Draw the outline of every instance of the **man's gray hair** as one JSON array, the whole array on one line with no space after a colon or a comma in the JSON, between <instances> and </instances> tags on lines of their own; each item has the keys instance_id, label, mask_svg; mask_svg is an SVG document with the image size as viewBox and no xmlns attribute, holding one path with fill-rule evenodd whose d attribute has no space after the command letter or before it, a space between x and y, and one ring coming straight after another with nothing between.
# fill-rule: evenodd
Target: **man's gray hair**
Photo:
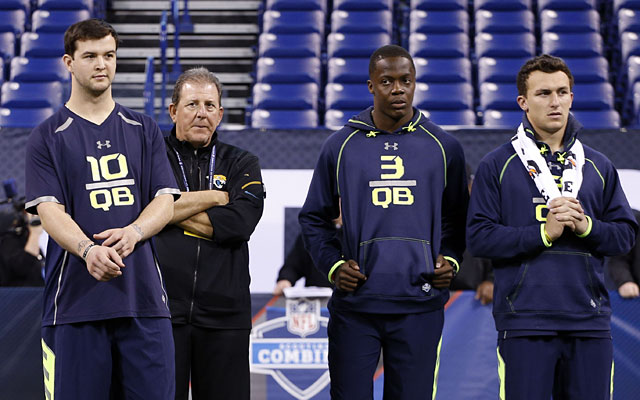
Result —
<instances>
[{"instance_id":1,"label":"man's gray hair","mask_svg":"<svg viewBox=\"0 0 640 400\"><path fill-rule=\"evenodd\" d=\"M213 84L216 86L219 96L219 104L221 107L222 89L222 85L216 75L204 67L196 67L183 72L179 77L175 84L172 96L172 102L175 106L179 103L181 91L185 83L190 82L205 84Z\"/></svg>"}]
</instances>

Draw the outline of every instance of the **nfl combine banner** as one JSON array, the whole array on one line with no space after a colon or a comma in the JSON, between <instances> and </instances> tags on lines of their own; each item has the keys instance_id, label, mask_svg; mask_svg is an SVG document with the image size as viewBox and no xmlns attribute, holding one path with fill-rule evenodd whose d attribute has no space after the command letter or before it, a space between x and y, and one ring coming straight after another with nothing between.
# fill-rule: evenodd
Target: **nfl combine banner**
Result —
<instances>
[{"instance_id":1,"label":"nfl combine banner","mask_svg":"<svg viewBox=\"0 0 640 400\"><path fill-rule=\"evenodd\" d=\"M286 294L285 307L271 306L266 308L266 320L253 325L250 341L250 364L252 373L267 375L267 399L288 398L283 392L298 400L307 400L317 397L328 398L329 377L328 364L328 341L327 336L328 310L323 307L331 293L331 289L324 288L316 290L302 290L295 288L289 288L284 290Z\"/></svg>"}]
</instances>

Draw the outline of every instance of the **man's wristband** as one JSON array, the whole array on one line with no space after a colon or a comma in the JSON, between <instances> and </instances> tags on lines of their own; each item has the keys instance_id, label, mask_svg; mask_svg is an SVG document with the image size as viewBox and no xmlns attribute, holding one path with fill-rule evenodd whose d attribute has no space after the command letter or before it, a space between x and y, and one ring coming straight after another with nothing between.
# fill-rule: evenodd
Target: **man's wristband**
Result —
<instances>
[{"instance_id":1,"label":"man's wristband","mask_svg":"<svg viewBox=\"0 0 640 400\"><path fill-rule=\"evenodd\" d=\"M90 249L96 246L96 244L94 243L90 243L85 249L82 255L82 258L85 262L90 250Z\"/></svg>"}]
</instances>

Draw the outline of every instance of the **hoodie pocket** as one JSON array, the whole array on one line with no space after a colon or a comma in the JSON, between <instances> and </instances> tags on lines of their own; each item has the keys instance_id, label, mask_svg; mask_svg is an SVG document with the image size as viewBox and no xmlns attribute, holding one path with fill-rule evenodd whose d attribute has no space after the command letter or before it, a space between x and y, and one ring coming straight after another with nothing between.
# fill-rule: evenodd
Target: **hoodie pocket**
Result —
<instances>
[{"instance_id":1,"label":"hoodie pocket","mask_svg":"<svg viewBox=\"0 0 640 400\"><path fill-rule=\"evenodd\" d=\"M362 272L367 276L367 280L359 290L360 294L399 297L410 297L431 295L430 285L423 291L422 287L433 272L433 262L430 241L412 238L392 237L384 237L361 242L358 261Z\"/></svg>"},{"instance_id":2,"label":"hoodie pocket","mask_svg":"<svg viewBox=\"0 0 640 400\"><path fill-rule=\"evenodd\" d=\"M545 251L534 259L528 260L520 266L517 278L506 297L511 312L585 313L600 312L602 299L599 293L598 284L594 275L592 263L594 258L588 253L555 251Z\"/></svg>"}]
</instances>

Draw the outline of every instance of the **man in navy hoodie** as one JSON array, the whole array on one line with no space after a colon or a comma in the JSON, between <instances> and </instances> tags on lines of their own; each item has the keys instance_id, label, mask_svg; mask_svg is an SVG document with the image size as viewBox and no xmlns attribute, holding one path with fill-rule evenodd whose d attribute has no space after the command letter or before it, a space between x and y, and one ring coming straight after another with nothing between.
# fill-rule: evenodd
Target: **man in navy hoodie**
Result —
<instances>
[{"instance_id":1,"label":"man in navy hoodie","mask_svg":"<svg viewBox=\"0 0 640 400\"><path fill-rule=\"evenodd\" d=\"M603 278L604 257L629 252L638 228L612 163L600 153L581 144L577 136L582 126L569 112L573 98L573 76L562 59L543 54L526 62L517 76L518 104L524 112L522 122L512 140L485 156L477 169L468 217L467 242L472 255L493 259L495 279L493 312L498 333L498 354L501 399L563 399L598 400L611 399L613 370L610 324L611 309Z\"/></svg>"},{"instance_id":2,"label":"man in navy hoodie","mask_svg":"<svg viewBox=\"0 0 640 400\"><path fill-rule=\"evenodd\" d=\"M441 335L444 318L443 307L449 297L448 286L460 262L464 246L464 225L468 200L464 155L459 143L412 106L415 83L415 67L409 53L401 47L390 45L377 49L370 58L368 89L373 94L374 106L363 111L330 137L323 146L300 218L305 244L315 264L336 287L329 304L329 364L332 399L373 399L373 377L382 350L384 363L384 398L393 400L429 398L435 393ZM344 239L336 239L333 221L342 211Z\"/></svg>"}]
</instances>

